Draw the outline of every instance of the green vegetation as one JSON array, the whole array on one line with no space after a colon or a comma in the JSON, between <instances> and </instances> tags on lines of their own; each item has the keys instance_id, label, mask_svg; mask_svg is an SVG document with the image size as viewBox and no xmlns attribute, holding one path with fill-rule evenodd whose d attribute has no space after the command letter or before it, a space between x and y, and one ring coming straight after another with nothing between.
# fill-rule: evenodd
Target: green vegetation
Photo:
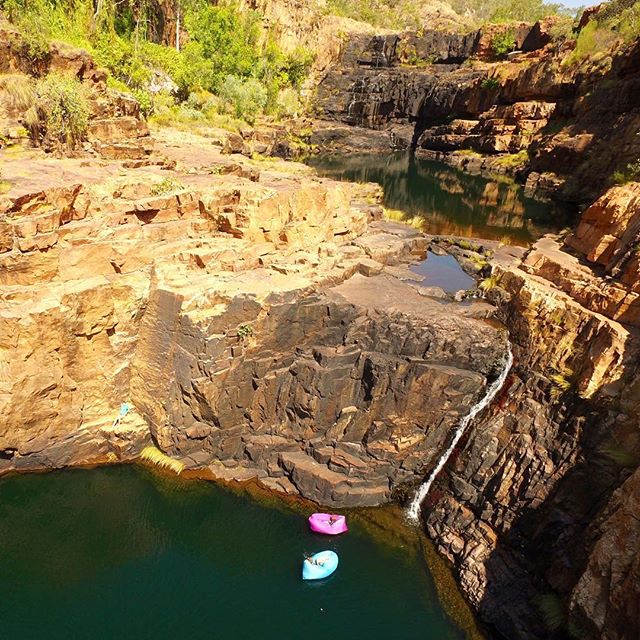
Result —
<instances>
[{"instance_id":1,"label":"green vegetation","mask_svg":"<svg viewBox=\"0 0 640 640\"><path fill-rule=\"evenodd\" d=\"M418 28L420 24L418 4L413 0L328 0L325 11L329 14L355 19L375 26L389 28L402 28L407 27Z\"/></svg>"},{"instance_id":2,"label":"green vegetation","mask_svg":"<svg viewBox=\"0 0 640 640\"><path fill-rule=\"evenodd\" d=\"M160 88L182 103L193 93L224 96L215 106L225 113L232 113L237 117L252 119L259 113L288 115L299 108L299 90L311 67L313 55L302 48L288 55L281 51L270 33L263 34L259 14L254 11L240 11L234 1L212 4L205 0L181 0L180 9L183 25L189 35L185 45L165 46L157 43L158 6L145 0L0 0L0 8L21 31L28 56L35 60L42 58L48 51L51 40L58 40L87 49L99 65L109 70L110 87L128 91L137 97L146 114L153 113Z\"/></svg>"},{"instance_id":3,"label":"green vegetation","mask_svg":"<svg viewBox=\"0 0 640 640\"><path fill-rule=\"evenodd\" d=\"M608 50L616 39L616 35L610 28L600 25L597 20L592 20L581 30L576 41L576 46L570 56L566 59L565 64L573 64L581 61L587 58L592 58L597 54Z\"/></svg>"},{"instance_id":4,"label":"green vegetation","mask_svg":"<svg viewBox=\"0 0 640 640\"><path fill-rule=\"evenodd\" d=\"M482 158L483 156L482 154L472 149L459 149L454 152L454 154L460 156L464 156L478 158Z\"/></svg>"},{"instance_id":5,"label":"green vegetation","mask_svg":"<svg viewBox=\"0 0 640 640\"><path fill-rule=\"evenodd\" d=\"M562 42L574 38L574 29L577 25L577 18L567 15L562 15L557 17L557 21L550 27L549 31L552 41L557 42Z\"/></svg>"},{"instance_id":6,"label":"green vegetation","mask_svg":"<svg viewBox=\"0 0 640 640\"><path fill-rule=\"evenodd\" d=\"M481 85L482 88L492 90L496 89L500 87L500 82L498 78L494 77L487 77L482 80Z\"/></svg>"},{"instance_id":7,"label":"green vegetation","mask_svg":"<svg viewBox=\"0 0 640 640\"><path fill-rule=\"evenodd\" d=\"M385 220L403 223L416 229L421 230L424 228L425 219L420 216L412 216L401 210L385 208L384 211L384 216Z\"/></svg>"},{"instance_id":8,"label":"green vegetation","mask_svg":"<svg viewBox=\"0 0 640 640\"><path fill-rule=\"evenodd\" d=\"M502 155L496 159L495 164L501 166L511 169L514 169L523 165L528 161L528 154L527 150L522 150L517 153L513 154L506 154Z\"/></svg>"},{"instance_id":9,"label":"green vegetation","mask_svg":"<svg viewBox=\"0 0 640 640\"><path fill-rule=\"evenodd\" d=\"M253 327L249 325L243 324L238 327L237 333L238 337L242 340L244 340L254 335Z\"/></svg>"},{"instance_id":10,"label":"green vegetation","mask_svg":"<svg viewBox=\"0 0 640 640\"><path fill-rule=\"evenodd\" d=\"M161 181L153 186L151 190L152 195L158 196L159 195L163 195L177 191L183 190L185 188L183 184L177 180L172 178L166 178Z\"/></svg>"},{"instance_id":11,"label":"green vegetation","mask_svg":"<svg viewBox=\"0 0 640 640\"><path fill-rule=\"evenodd\" d=\"M522 21L533 22L550 15L567 13L567 9L560 3L548 3L543 0L450 0L449 4L461 15L471 15L477 23L488 22L505 22Z\"/></svg>"},{"instance_id":12,"label":"green vegetation","mask_svg":"<svg viewBox=\"0 0 640 640\"><path fill-rule=\"evenodd\" d=\"M170 457L154 446L148 446L143 449L139 458L144 461L149 462L162 469L172 471L178 475L184 470L185 466L183 463Z\"/></svg>"},{"instance_id":13,"label":"green vegetation","mask_svg":"<svg viewBox=\"0 0 640 640\"><path fill-rule=\"evenodd\" d=\"M261 82L254 78L241 79L237 76L229 75L225 79L220 88L219 94L228 104L232 105L235 118L243 118L253 124L257 115L263 112L268 100L267 89Z\"/></svg>"},{"instance_id":14,"label":"green vegetation","mask_svg":"<svg viewBox=\"0 0 640 640\"><path fill-rule=\"evenodd\" d=\"M499 286L500 279L497 274L492 274L486 278L479 283L478 287L485 293L494 289Z\"/></svg>"},{"instance_id":15,"label":"green vegetation","mask_svg":"<svg viewBox=\"0 0 640 640\"><path fill-rule=\"evenodd\" d=\"M462 239L458 240L454 240L453 243L459 247L464 250L471 251L478 253L481 251L481 247L478 245L469 241Z\"/></svg>"},{"instance_id":16,"label":"green vegetation","mask_svg":"<svg viewBox=\"0 0 640 640\"><path fill-rule=\"evenodd\" d=\"M640 158L635 161L627 164L624 169L615 171L613 175L613 182L620 185L630 182L640 180Z\"/></svg>"},{"instance_id":17,"label":"green vegetation","mask_svg":"<svg viewBox=\"0 0 640 640\"><path fill-rule=\"evenodd\" d=\"M551 399L556 400L573 387L573 383L572 379L574 372L570 369L565 367L560 370L547 376L552 384L550 395L551 394Z\"/></svg>"},{"instance_id":18,"label":"green vegetation","mask_svg":"<svg viewBox=\"0 0 640 640\"><path fill-rule=\"evenodd\" d=\"M85 87L74 77L57 73L53 73L36 81L23 77L9 92L12 101L25 111L24 122L32 138L39 144L46 143L56 146L65 146L70 149L74 148L85 138L89 119L89 106Z\"/></svg>"},{"instance_id":19,"label":"green vegetation","mask_svg":"<svg viewBox=\"0 0 640 640\"><path fill-rule=\"evenodd\" d=\"M488 260L480 254L473 253L469 258L480 271L489 264Z\"/></svg>"},{"instance_id":20,"label":"green vegetation","mask_svg":"<svg viewBox=\"0 0 640 640\"><path fill-rule=\"evenodd\" d=\"M612 0L603 5L601 10L597 14L595 19L591 19L585 27L579 33L574 50L567 60L565 64L574 64L590 58L596 58L604 55L616 41L631 42L640 36L640 0Z\"/></svg>"},{"instance_id":21,"label":"green vegetation","mask_svg":"<svg viewBox=\"0 0 640 640\"><path fill-rule=\"evenodd\" d=\"M513 30L507 30L507 31L494 35L491 41L491 48L494 55L497 59L504 59L508 54L516 49L516 45L515 34Z\"/></svg>"},{"instance_id":22,"label":"green vegetation","mask_svg":"<svg viewBox=\"0 0 640 640\"><path fill-rule=\"evenodd\" d=\"M449 0L448 4L467 22L477 26L487 22L504 22L525 21L532 22L550 15L558 14L565 15L571 12L561 3L550 3L543 0ZM420 14L421 4L415 0L328 0L326 8L327 13L350 18L371 24L375 26L389 28L421 28L424 22Z\"/></svg>"},{"instance_id":23,"label":"green vegetation","mask_svg":"<svg viewBox=\"0 0 640 640\"><path fill-rule=\"evenodd\" d=\"M618 467L623 468L635 468L638 464L638 456L621 446L614 444L610 444L607 446L600 447L600 453L611 462Z\"/></svg>"}]
</instances>

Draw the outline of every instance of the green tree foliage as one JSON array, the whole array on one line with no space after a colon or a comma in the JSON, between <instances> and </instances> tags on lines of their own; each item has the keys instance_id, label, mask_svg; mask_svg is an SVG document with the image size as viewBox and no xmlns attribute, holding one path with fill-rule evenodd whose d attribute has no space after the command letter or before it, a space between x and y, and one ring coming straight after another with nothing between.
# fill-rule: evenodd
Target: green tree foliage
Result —
<instances>
[{"instance_id":1,"label":"green tree foliage","mask_svg":"<svg viewBox=\"0 0 640 640\"><path fill-rule=\"evenodd\" d=\"M546 2L542 0L451 0L450 4L460 15L473 17L478 23L485 22L506 22L521 21L534 22L547 16L559 14L565 14L569 11L562 3Z\"/></svg>"},{"instance_id":2,"label":"green tree foliage","mask_svg":"<svg viewBox=\"0 0 640 640\"><path fill-rule=\"evenodd\" d=\"M185 24L188 32L197 45L198 53L211 65L211 71L206 80L211 85L203 88L217 89L228 75L247 77L254 75L256 67L259 65L262 53L258 45L259 32L259 15L253 11L241 13L232 5L213 6L202 0L194 3L185 15Z\"/></svg>"},{"instance_id":3,"label":"green tree foliage","mask_svg":"<svg viewBox=\"0 0 640 640\"><path fill-rule=\"evenodd\" d=\"M215 94L225 91L225 102L234 95L241 103L232 111L246 113L249 118L255 118L256 109L277 113L282 102L279 95L287 88L299 90L311 67L313 56L303 48L285 56L270 34L262 35L259 14L253 11L240 11L233 0L219 2L215 5L206 0L179 0L183 24L189 35L180 50L151 42L150 37L154 32L158 8L151 0L0 0L0 7L21 30L31 56L35 59L47 54L50 40L63 40L86 49L93 55L97 63L109 71L111 87L126 88L140 99L144 112L152 112L154 100L148 91L154 77L168 76L177 87L176 96L182 102L195 92L206 91ZM237 82L229 84L227 77L235 78ZM293 104L289 96L286 103Z\"/></svg>"},{"instance_id":4,"label":"green tree foliage","mask_svg":"<svg viewBox=\"0 0 640 640\"><path fill-rule=\"evenodd\" d=\"M267 104L268 98L267 89L261 82L254 78L250 78L242 79L237 76L229 75L225 79L220 88L219 93L220 97L230 105L236 118L242 118L253 124L257 115L263 111Z\"/></svg>"}]
</instances>

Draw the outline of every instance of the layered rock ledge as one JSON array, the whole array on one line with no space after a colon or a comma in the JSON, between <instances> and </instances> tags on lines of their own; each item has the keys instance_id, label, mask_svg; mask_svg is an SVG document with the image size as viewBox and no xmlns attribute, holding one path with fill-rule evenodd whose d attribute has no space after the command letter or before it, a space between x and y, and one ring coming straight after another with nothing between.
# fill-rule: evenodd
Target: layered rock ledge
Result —
<instances>
[{"instance_id":1,"label":"layered rock ledge","mask_svg":"<svg viewBox=\"0 0 640 640\"><path fill-rule=\"evenodd\" d=\"M335 505L377 504L388 500L395 486L420 479L423 470L443 449L452 428L483 391L487 378L494 375L506 347L504 335L481 320L493 310L486 303L460 305L424 295L406 265L425 255L428 240L408 227L380 222L382 207L362 200L372 190L316 178L308 168L274 161L251 162L239 156L226 156L205 138L159 133L154 156L136 169L114 161L52 160L33 152L5 164L13 188L4 196L0 262L2 342L2 428L0 432L1 472L131 459L150 441L192 469L207 469L221 479L260 478L267 486ZM119 424L114 420L123 401L135 407Z\"/></svg>"},{"instance_id":2,"label":"layered rock ledge","mask_svg":"<svg viewBox=\"0 0 640 640\"><path fill-rule=\"evenodd\" d=\"M431 537L457 568L462 588L479 612L506 638L548 638L554 629L588 638L624 639L638 635L636 608L640 600L637 557L631 551L640 535L637 493L640 412L639 391L640 335L638 329L638 230L637 183L613 188L584 212L576 231L564 238L547 235L529 249L504 248L496 252L493 268L501 283L491 296L502 299L501 314L510 331L517 365L492 413L472 427L452 462L433 489L425 505L425 523Z\"/></svg>"}]
</instances>

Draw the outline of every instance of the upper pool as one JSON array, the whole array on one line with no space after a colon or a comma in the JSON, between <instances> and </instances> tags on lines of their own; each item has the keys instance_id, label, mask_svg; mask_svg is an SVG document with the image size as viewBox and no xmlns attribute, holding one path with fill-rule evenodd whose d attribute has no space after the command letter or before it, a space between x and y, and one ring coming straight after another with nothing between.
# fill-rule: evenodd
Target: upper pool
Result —
<instances>
[{"instance_id":1,"label":"upper pool","mask_svg":"<svg viewBox=\"0 0 640 640\"><path fill-rule=\"evenodd\" d=\"M309 533L303 511L273 507L207 482L158 476L143 468L127 466L8 477L0 480L0 610L4 637L20 639L137 639L282 639L454 640L466 637L441 608L431 577L416 543L393 544L369 534L364 522L352 517L351 532L336 539ZM327 548L337 550L341 566L331 578L318 583L304 583L300 578L302 554Z\"/></svg>"},{"instance_id":2,"label":"upper pool","mask_svg":"<svg viewBox=\"0 0 640 640\"><path fill-rule=\"evenodd\" d=\"M427 233L453 235L505 241L516 244L526 244L550 231L557 231L565 225L566 217L557 207L524 196L522 187L508 179L489 179L468 174L444 164L411 157L406 151L387 154L322 155L309 157L306 162L324 176L346 181L379 183L384 189L384 203L386 207L399 210L423 219L422 229Z\"/></svg>"}]
</instances>

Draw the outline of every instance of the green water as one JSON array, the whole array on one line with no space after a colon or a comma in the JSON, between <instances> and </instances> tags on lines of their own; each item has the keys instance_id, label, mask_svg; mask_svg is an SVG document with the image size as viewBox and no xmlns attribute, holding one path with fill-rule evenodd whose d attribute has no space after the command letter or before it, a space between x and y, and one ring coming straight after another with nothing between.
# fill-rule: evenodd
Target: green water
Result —
<instances>
[{"instance_id":1,"label":"green water","mask_svg":"<svg viewBox=\"0 0 640 640\"><path fill-rule=\"evenodd\" d=\"M312 156L305 161L324 176L347 181L379 183L384 189L384 203L388 208L400 210L423 219L423 230L428 233L508 241L514 244L526 244L550 231L556 231L567 225L567 213L551 205L526 197L521 186L508 179L493 180L468 174L444 164L420 159L412 159L405 151L386 155L372 154L334 155Z\"/></svg>"},{"instance_id":2,"label":"green water","mask_svg":"<svg viewBox=\"0 0 640 640\"><path fill-rule=\"evenodd\" d=\"M435 594L432 581L416 549L392 547L370 537L356 521L347 535L334 539L308 533L303 513L272 508L207 482L160 477L138 467L113 467L93 470L70 470L42 475L15 476L0 480L0 618L3 638L22 639L220 639L386 639L456 639L465 637L443 613ZM316 552L325 548L335 549L341 558L336 574L321 583L303 583L300 578L302 552Z\"/></svg>"}]
</instances>

